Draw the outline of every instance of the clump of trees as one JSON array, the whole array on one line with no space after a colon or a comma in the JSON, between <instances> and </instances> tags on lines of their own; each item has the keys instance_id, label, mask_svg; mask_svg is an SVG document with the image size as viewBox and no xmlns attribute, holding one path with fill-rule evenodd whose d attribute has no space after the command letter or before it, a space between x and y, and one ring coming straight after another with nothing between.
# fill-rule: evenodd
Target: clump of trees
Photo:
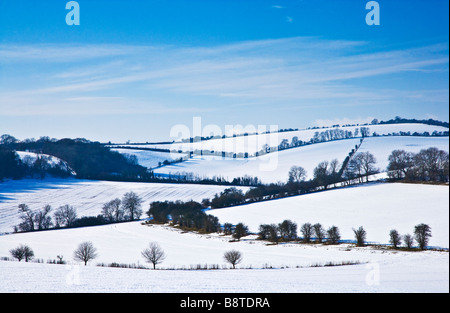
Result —
<instances>
[{"instance_id":1,"label":"clump of trees","mask_svg":"<svg viewBox=\"0 0 450 313\"><path fill-rule=\"evenodd\" d=\"M242 223L238 223L234 228L234 230L232 234L232 237L235 239L240 240L240 238L247 236L250 234L250 233L248 228L249 227Z\"/></svg>"},{"instance_id":2,"label":"clump of trees","mask_svg":"<svg viewBox=\"0 0 450 313\"><path fill-rule=\"evenodd\" d=\"M226 189L218 195L216 194L211 201L211 207L217 208L220 207L227 207L237 205L243 203L245 200L245 196L242 190L232 187Z\"/></svg>"},{"instance_id":3,"label":"clump of trees","mask_svg":"<svg viewBox=\"0 0 450 313\"><path fill-rule=\"evenodd\" d=\"M13 258L17 259L19 262L23 259L27 262L33 259L34 255L34 253L32 249L27 245L21 245L18 247L10 250L10 254L11 254Z\"/></svg>"},{"instance_id":4,"label":"clump of trees","mask_svg":"<svg viewBox=\"0 0 450 313\"><path fill-rule=\"evenodd\" d=\"M364 178L368 182L369 176L379 172L379 169L375 167L376 159L370 152L358 153L354 150L346 160L342 164L336 159L330 161L322 161L315 167L312 179L306 180L307 174L306 170L300 166L292 166L288 174L288 182L284 184L283 183L261 184L250 189L244 194L241 190L234 187L228 188L219 194L216 194L209 204L212 208L220 208L238 205L245 203L254 202L300 194L304 194L320 190L326 189L341 182L346 182L358 179L362 183Z\"/></svg>"},{"instance_id":5,"label":"clump of trees","mask_svg":"<svg viewBox=\"0 0 450 313\"><path fill-rule=\"evenodd\" d=\"M204 206L200 203L193 201L184 202L180 201L163 201L165 202L157 201L151 203L147 215L151 218L153 222L160 223L167 223L171 222L172 225L185 229L190 229L208 233L220 231L220 224L218 218L214 216L206 214L204 211Z\"/></svg>"},{"instance_id":6,"label":"clump of trees","mask_svg":"<svg viewBox=\"0 0 450 313\"><path fill-rule=\"evenodd\" d=\"M0 137L0 180L4 178L9 178L18 179L26 177L36 177L43 178L48 175L60 177L66 177L72 175L72 171L76 173L76 178L91 179L109 179L116 180L120 179L125 180L147 179L152 176L145 167L138 165L135 158L114 151L99 142L93 142L83 138L73 139L64 139L58 140L47 137L42 137L37 140L33 139L28 139L20 141L10 135L5 134ZM27 151L37 153L37 158L25 157L22 161L15 151ZM48 155L54 156L64 161L54 164L50 160Z\"/></svg>"},{"instance_id":7,"label":"clump of trees","mask_svg":"<svg viewBox=\"0 0 450 313\"><path fill-rule=\"evenodd\" d=\"M414 241L416 241L420 250L424 250L427 248L429 241L432 236L431 228L428 224L422 223L414 226L414 235L409 234L405 234L403 237L399 234L397 230L392 229L389 234L390 239L390 243L394 249L399 249L403 238L404 245L406 249L413 249Z\"/></svg>"},{"instance_id":8,"label":"clump of trees","mask_svg":"<svg viewBox=\"0 0 450 313\"><path fill-rule=\"evenodd\" d=\"M391 179L396 180L419 181L449 182L449 153L434 147L429 147L431 148L421 150L419 153L414 153L399 149L392 151L389 157L388 174Z\"/></svg>"},{"instance_id":9,"label":"clump of trees","mask_svg":"<svg viewBox=\"0 0 450 313\"><path fill-rule=\"evenodd\" d=\"M361 225L358 229L353 229L355 235L356 241L356 245L360 247L364 246L365 245L366 237L367 233Z\"/></svg>"},{"instance_id":10,"label":"clump of trees","mask_svg":"<svg viewBox=\"0 0 450 313\"><path fill-rule=\"evenodd\" d=\"M285 220L281 223L277 224L263 224L259 225L258 240L266 240L273 243L295 241L300 240L305 243L312 243L310 242L333 244L339 244L341 239L339 229L338 227L332 226L326 231L319 222L313 225L310 223L303 223L300 227L301 238L297 234L297 224L290 220Z\"/></svg>"},{"instance_id":11,"label":"clump of trees","mask_svg":"<svg viewBox=\"0 0 450 313\"><path fill-rule=\"evenodd\" d=\"M338 244L341 239L341 237L340 232L338 227L333 225L326 231L328 237L327 238L327 242L328 242L333 245Z\"/></svg>"},{"instance_id":12,"label":"clump of trees","mask_svg":"<svg viewBox=\"0 0 450 313\"><path fill-rule=\"evenodd\" d=\"M378 173L379 169L375 165L377 162L375 156L368 151L364 152L357 153L351 158L345 171L344 177L349 180L358 179L361 183L365 177L367 183L369 179L369 176Z\"/></svg>"}]
</instances>

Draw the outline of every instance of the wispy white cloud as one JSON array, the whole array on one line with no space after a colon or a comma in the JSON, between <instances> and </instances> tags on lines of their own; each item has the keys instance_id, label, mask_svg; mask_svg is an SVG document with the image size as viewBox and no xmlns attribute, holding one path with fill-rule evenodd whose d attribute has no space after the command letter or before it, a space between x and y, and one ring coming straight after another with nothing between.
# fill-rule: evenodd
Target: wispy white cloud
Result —
<instances>
[{"instance_id":1,"label":"wispy white cloud","mask_svg":"<svg viewBox=\"0 0 450 313\"><path fill-rule=\"evenodd\" d=\"M298 107L315 105L351 105L360 106L392 102L411 94L418 100L426 96L439 101L449 99L440 92L436 93L432 90L408 90L403 86L397 88L382 79L394 74L404 74L410 72L432 73L436 71L448 71L448 47L444 44L405 49L373 52L365 41L328 40L315 37L295 37L241 42L224 45L195 47L103 45L76 46L72 45L0 45L0 63L10 79L0 86L0 106L3 114L52 113L59 112L76 113L75 103L87 112L122 113L141 111L180 109L175 105L177 97L188 98L199 105L190 105L191 110L203 110L210 101L233 99L234 103L284 104L288 106L296 101ZM376 78L376 86L360 85L359 79ZM32 63L33 67L16 66ZM70 63L62 67L61 62Z\"/></svg>"}]
</instances>

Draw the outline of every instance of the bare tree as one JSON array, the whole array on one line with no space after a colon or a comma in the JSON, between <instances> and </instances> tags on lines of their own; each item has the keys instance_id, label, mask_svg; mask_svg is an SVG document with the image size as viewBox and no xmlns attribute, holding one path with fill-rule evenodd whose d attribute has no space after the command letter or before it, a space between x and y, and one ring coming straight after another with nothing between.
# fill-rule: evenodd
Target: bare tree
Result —
<instances>
[{"instance_id":1,"label":"bare tree","mask_svg":"<svg viewBox=\"0 0 450 313\"><path fill-rule=\"evenodd\" d=\"M290 220L284 220L283 222L278 225L279 232L281 237L286 240L295 240L297 237L297 224L294 222Z\"/></svg>"},{"instance_id":2,"label":"bare tree","mask_svg":"<svg viewBox=\"0 0 450 313\"><path fill-rule=\"evenodd\" d=\"M303 167L299 166L292 166L289 172L289 182L298 183L305 181L306 179L307 172L306 171Z\"/></svg>"},{"instance_id":3,"label":"bare tree","mask_svg":"<svg viewBox=\"0 0 450 313\"><path fill-rule=\"evenodd\" d=\"M49 216L50 212L52 209L50 205L46 205L43 209L35 213L34 219L38 230L42 230L49 229L52 225L52 223L51 216Z\"/></svg>"},{"instance_id":4,"label":"bare tree","mask_svg":"<svg viewBox=\"0 0 450 313\"><path fill-rule=\"evenodd\" d=\"M327 231L328 238L328 242L331 244L338 244L340 240L340 233L338 227L334 226L331 226Z\"/></svg>"},{"instance_id":5,"label":"bare tree","mask_svg":"<svg viewBox=\"0 0 450 313\"><path fill-rule=\"evenodd\" d=\"M414 162L416 166L416 175L418 175L420 179L424 180L441 181L448 181L448 172L449 156L448 152L439 149L435 147L430 147L430 148L421 150L419 153L414 156Z\"/></svg>"},{"instance_id":6,"label":"bare tree","mask_svg":"<svg viewBox=\"0 0 450 313\"><path fill-rule=\"evenodd\" d=\"M73 206L67 204L59 207L56 211L54 215L56 226L57 227L61 227L65 226L68 227L72 226L76 219L77 219L77 215L76 210Z\"/></svg>"},{"instance_id":7,"label":"bare tree","mask_svg":"<svg viewBox=\"0 0 450 313\"><path fill-rule=\"evenodd\" d=\"M398 232L397 230L393 229L390 232L390 243L394 246L392 247L396 248L401 245L401 237Z\"/></svg>"},{"instance_id":8,"label":"bare tree","mask_svg":"<svg viewBox=\"0 0 450 313\"><path fill-rule=\"evenodd\" d=\"M309 223L305 223L301 226L300 230L302 234L304 243L305 242L308 243L312 240L311 239L313 232L313 228L311 224Z\"/></svg>"},{"instance_id":9,"label":"bare tree","mask_svg":"<svg viewBox=\"0 0 450 313\"><path fill-rule=\"evenodd\" d=\"M412 248L414 239L413 240L413 236L409 234L405 234L407 235L404 235L403 240L407 248L410 249Z\"/></svg>"},{"instance_id":10,"label":"bare tree","mask_svg":"<svg viewBox=\"0 0 450 313\"><path fill-rule=\"evenodd\" d=\"M22 221L23 222L19 224L18 228L22 231L33 231L35 228L34 221L35 223L35 213L29 209L28 205L24 204L19 204L19 213L21 213L20 217Z\"/></svg>"},{"instance_id":11,"label":"bare tree","mask_svg":"<svg viewBox=\"0 0 450 313\"><path fill-rule=\"evenodd\" d=\"M232 235L234 228L232 224L227 222L228 223L224 223L223 227L223 231L224 235Z\"/></svg>"},{"instance_id":12,"label":"bare tree","mask_svg":"<svg viewBox=\"0 0 450 313\"><path fill-rule=\"evenodd\" d=\"M240 240L241 237L245 237L245 236L249 235L248 225L247 227L244 223L239 223L235 226L234 230L233 235L232 233L233 238Z\"/></svg>"},{"instance_id":13,"label":"bare tree","mask_svg":"<svg viewBox=\"0 0 450 313\"><path fill-rule=\"evenodd\" d=\"M422 223L423 224L416 225L415 228L414 232L415 238L421 250L424 250L428 244L429 240L429 239L432 235L431 234L431 228L429 225Z\"/></svg>"},{"instance_id":14,"label":"bare tree","mask_svg":"<svg viewBox=\"0 0 450 313\"><path fill-rule=\"evenodd\" d=\"M25 245L20 245L19 247L10 250L11 255L15 258L18 259L19 263L23 258L27 262L30 260L34 257L34 253L32 249L29 246Z\"/></svg>"},{"instance_id":15,"label":"bare tree","mask_svg":"<svg viewBox=\"0 0 450 313\"><path fill-rule=\"evenodd\" d=\"M395 179L401 179L410 176L409 174L414 163L413 161L414 155L413 153L402 150L397 149L392 151L388 159L389 163L387 168L389 177Z\"/></svg>"},{"instance_id":16,"label":"bare tree","mask_svg":"<svg viewBox=\"0 0 450 313\"><path fill-rule=\"evenodd\" d=\"M330 184L330 179L329 162L327 161L321 161L314 169L314 181L319 185L324 187L324 189L327 189L329 184Z\"/></svg>"},{"instance_id":17,"label":"bare tree","mask_svg":"<svg viewBox=\"0 0 450 313\"><path fill-rule=\"evenodd\" d=\"M241 262L243 258L242 253L236 250L231 250L224 253L224 258L226 262L230 263L233 267L234 270L235 268L235 266Z\"/></svg>"},{"instance_id":18,"label":"bare tree","mask_svg":"<svg viewBox=\"0 0 450 313\"><path fill-rule=\"evenodd\" d=\"M82 242L74 252L74 259L80 261L84 262L85 266L86 266L88 261L94 259L98 256L97 251L97 249L93 246L92 242Z\"/></svg>"},{"instance_id":19,"label":"bare tree","mask_svg":"<svg viewBox=\"0 0 450 313\"><path fill-rule=\"evenodd\" d=\"M118 198L115 199L110 201L104 204L102 210L102 214L108 222L118 222L124 220L124 213L122 209L121 208L121 200Z\"/></svg>"},{"instance_id":20,"label":"bare tree","mask_svg":"<svg viewBox=\"0 0 450 313\"><path fill-rule=\"evenodd\" d=\"M15 258L20 262L24 257L24 250L19 247L17 248L12 249L9 251L13 258Z\"/></svg>"},{"instance_id":21,"label":"bare tree","mask_svg":"<svg viewBox=\"0 0 450 313\"><path fill-rule=\"evenodd\" d=\"M325 231L320 223L317 223L313 225L314 234L318 242L321 243L326 235Z\"/></svg>"},{"instance_id":22,"label":"bare tree","mask_svg":"<svg viewBox=\"0 0 450 313\"><path fill-rule=\"evenodd\" d=\"M361 246L360 247L365 245L365 242L367 233L361 225L358 229L353 229L357 243L357 246Z\"/></svg>"},{"instance_id":23,"label":"bare tree","mask_svg":"<svg viewBox=\"0 0 450 313\"><path fill-rule=\"evenodd\" d=\"M144 249L141 254L147 261L148 262L153 264L153 269L156 269L156 265L163 262L162 261L166 258L166 256L163 250L159 245L159 244L155 242L151 242L149 245L149 248Z\"/></svg>"},{"instance_id":24,"label":"bare tree","mask_svg":"<svg viewBox=\"0 0 450 313\"><path fill-rule=\"evenodd\" d=\"M25 262L27 262L32 259L34 258L34 253L33 251L29 246L25 245L23 246Z\"/></svg>"},{"instance_id":25,"label":"bare tree","mask_svg":"<svg viewBox=\"0 0 450 313\"><path fill-rule=\"evenodd\" d=\"M262 240L267 240L271 242L278 243L278 242L280 238L280 226L276 224L260 224L259 229L258 238Z\"/></svg>"},{"instance_id":26,"label":"bare tree","mask_svg":"<svg viewBox=\"0 0 450 313\"><path fill-rule=\"evenodd\" d=\"M369 176L378 172L378 170L375 166L376 162L374 155L367 151L368 152L364 152L358 153L360 162L361 162L361 166L363 173L363 174L366 178L366 182L370 181L369 180Z\"/></svg>"},{"instance_id":27,"label":"bare tree","mask_svg":"<svg viewBox=\"0 0 450 313\"><path fill-rule=\"evenodd\" d=\"M127 214L129 219L132 220L139 219L142 214L142 211L141 206L143 201L142 200L137 194L131 191L132 192L125 193L122 200L122 208L125 214Z\"/></svg>"}]
</instances>

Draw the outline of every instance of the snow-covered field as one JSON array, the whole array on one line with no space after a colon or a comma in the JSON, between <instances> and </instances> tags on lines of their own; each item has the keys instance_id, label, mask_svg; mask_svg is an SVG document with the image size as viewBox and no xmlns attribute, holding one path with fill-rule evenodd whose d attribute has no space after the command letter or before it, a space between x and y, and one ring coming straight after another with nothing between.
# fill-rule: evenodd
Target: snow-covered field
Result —
<instances>
[{"instance_id":1,"label":"snow-covered field","mask_svg":"<svg viewBox=\"0 0 450 313\"><path fill-rule=\"evenodd\" d=\"M300 140L306 142L313 138L316 132L320 133L327 131L340 130L350 132L357 138L361 138L361 127L368 128L368 135L372 136L375 131L378 135L399 134L403 132L412 134L416 132L421 134L427 132L431 135L434 131L441 132L450 130L444 127L421 124L406 123L404 124L372 125L339 127L331 128L322 128L283 132L278 132L267 134L262 134L222 138L199 141L191 143L181 143L177 142L169 144L128 145L135 148L139 147L154 148L174 150L190 151L199 150L221 151L239 153L248 153L252 155L261 150L266 144L272 147L278 146L285 138L290 144L295 136Z\"/></svg>"},{"instance_id":2,"label":"snow-covered field","mask_svg":"<svg viewBox=\"0 0 450 313\"><path fill-rule=\"evenodd\" d=\"M354 247L346 245L333 246L293 244L267 245L262 241L246 240L231 243L228 237L187 233L163 226L146 226L136 222L121 224L0 236L0 256L9 256L8 250L21 244L27 244L34 250L36 259L51 260L62 254L68 263L64 265L41 264L6 261L0 261L0 292L187 292L191 293L212 292L423 292L449 292L449 252L426 251L422 252L399 252ZM131 263L145 265L141 252L151 240L158 242L168 257L157 268L166 270L147 270L95 267L97 263L106 262ZM98 251L99 256L85 267L71 258L79 242L91 240ZM243 260L236 270L224 269L230 267L222 260L223 252L236 248L243 253ZM219 265L220 270L168 270L195 267L199 265ZM310 267L316 265L324 265L329 262L346 262L361 262L357 265L330 267Z\"/></svg>"},{"instance_id":3,"label":"snow-covered field","mask_svg":"<svg viewBox=\"0 0 450 313\"><path fill-rule=\"evenodd\" d=\"M0 261L0 292L246 292L449 292L449 253L436 251L406 252L370 247L356 248L352 244L330 245L287 243L275 245L256 240L254 234L236 242L218 234L202 235L160 225L143 225L141 221L73 229L65 229L26 233L8 234L19 221L18 205L25 202L32 210L41 209L48 204L55 208L67 204L75 206L79 217L100 214L103 204L115 198L121 198L126 192L133 191L143 199L143 212L147 211L150 201L196 200L210 198L224 190L228 186L116 182L69 179L26 180L0 182L0 257L10 257L10 250L21 244L29 245L39 260L55 260L57 255L63 255L67 265ZM256 233L260 224L281 223L285 218L296 222L299 227L304 223L321 223L325 229L334 225L340 228L342 240L354 240L353 228L363 226L367 233L367 241L384 244L389 243L389 231L396 228L401 235L413 233L415 224L425 223L431 226L432 234L429 246L449 248L449 186L393 183L370 183L363 185L336 189L298 196L208 211L219 218L220 222L243 223ZM246 175L258 177L265 183L287 180L289 168L294 165L305 167L311 179L314 167L320 162L337 158L341 163L360 140L360 138L332 141L284 150L255 158L235 159L210 156L196 156L188 161L158 168L155 172L163 175L190 172L201 177L220 176L229 179ZM221 139L170 147L186 151L196 149L200 143L203 149L252 153L258 151L266 144L276 146L285 138L290 143L295 136L300 140L308 141L317 133L328 129L316 129L272 134ZM387 165L387 158L394 148L415 152L432 146L449 152L448 137L381 136L365 138L358 152L369 151L375 155L378 166L383 172ZM150 267L140 253L153 241L158 242L168 256L156 270L97 267L98 263L111 263L136 264ZM364 125L379 135L402 132L448 131L447 128L418 124ZM98 250L98 257L85 267L71 257L80 242L91 241ZM150 151L122 150L118 152L134 154L143 166L153 167L166 160L169 154ZM223 253L235 248L243 253L243 260L236 270L231 270L223 259ZM219 270L188 270L198 266L218 266ZM355 265L324 267L329 262L337 264L344 262L359 263ZM357 127L340 127L354 132ZM168 148L168 145L153 145L157 148Z\"/></svg>"},{"instance_id":4,"label":"snow-covered field","mask_svg":"<svg viewBox=\"0 0 450 313\"><path fill-rule=\"evenodd\" d=\"M391 229L396 229L401 234L413 234L414 226L421 223L427 223L432 229L432 237L428 243L432 246L449 247L449 186L414 184L392 183L371 183L362 186L342 188L310 194L267 201L221 209L211 210L207 213L218 217L221 223L229 222L235 224L242 222L248 225L251 231L257 232L260 224L280 223L285 219L290 219L297 223L299 227L304 223L321 223L325 229L333 225L339 227L343 239L354 239L353 229L362 225L367 232L367 241L385 244L389 243L389 233Z\"/></svg>"},{"instance_id":5,"label":"snow-covered field","mask_svg":"<svg viewBox=\"0 0 450 313\"><path fill-rule=\"evenodd\" d=\"M307 172L308 178L312 178L314 168L322 161L330 161L336 158L341 163L350 152L359 143L361 139L346 139L315 144L284 150L257 157L245 159L236 159L211 156L196 156L184 162L165 166L154 170L155 174L167 175L181 173L193 173L202 177L222 176L230 181L234 178L246 175L260 178L263 183L286 182L288 178L288 172L292 166L302 166ZM402 149L412 152L416 152L431 147L436 147L445 151L449 151L449 137L424 137L402 136L387 136L383 137L366 137L358 152L370 151L376 158L377 162L376 166L384 173L388 164L388 157L394 149Z\"/></svg>"},{"instance_id":6,"label":"snow-covered field","mask_svg":"<svg viewBox=\"0 0 450 313\"><path fill-rule=\"evenodd\" d=\"M358 150L358 152L364 152L368 151L374 154L377 162L376 167L380 168L381 171L385 171L388 165L388 158L393 150L400 149L410 152L417 153L421 150L431 147L436 147L441 150L449 152L449 137L423 137L401 136L397 136L393 137L371 137L365 138L361 146Z\"/></svg>"},{"instance_id":7,"label":"snow-covered field","mask_svg":"<svg viewBox=\"0 0 450 313\"><path fill-rule=\"evenodd\" d=\"M309 178L312 178L314 169L318 163L324 160L330 161L336 158L342 162L352 149L359 143L360 139L349 139L311 145L289 149L268 154L258 157L243 159L224 158L213 156L196 156L184 162L165 166L154 170L155 174L176 175L177 173L190 172L203 177L211 177L216 176L223 177L231 182L234 177L242 177L246 175L259 178L263 183L284 182L288 181L288 174L291 167L295 165L304 167L307 172Z\"/></svg>"},{"instance_id":8,"label":"snow-covered field","mask_svg":"<svg viewBox=\"0 0 450 313\"><path fill-rule=\"evenodd\" d=\"M31 210L41 210L45 205L49 204L55 209L68 203L76 208L78 216L96 216L101 213L103 204L116 198L122 198L125 193L132 191L139 195L143 201L142 208L145 213L149 208L149 203L156 201L187 201L192 200L200 202L203 198L212 198L216 193L219 194L227 187L211 185L146 183L97 181L71 179L26 179L22 180L13 180L0 183L0 233L12 231L14 226L20 224L18 205L25 202ZM248 188L242 188L245 192Z\"/></svg>"}]
</instances>

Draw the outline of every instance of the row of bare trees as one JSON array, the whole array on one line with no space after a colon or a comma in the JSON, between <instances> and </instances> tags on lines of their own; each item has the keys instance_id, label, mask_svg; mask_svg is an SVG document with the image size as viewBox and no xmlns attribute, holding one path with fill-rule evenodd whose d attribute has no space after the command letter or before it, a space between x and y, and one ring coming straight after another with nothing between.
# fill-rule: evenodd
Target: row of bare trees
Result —
<instances>
[{"instance_id":1,"label":"row of bare trees","mask_svg":"<svg viewBox=\"0 0 450 313\"><path fill-rule=\"evenodd\" d=\"M101 215L94 217L86 217L78 218L76 208L68 204L59 207L53 211L52 207L47 204L40 210L31 210L28 205L23 203L18 206L20 215L21 223L14 227L14 232L24 232L45 230L53 228L75 227L82 226L87 226L95 224L102 224L134 220L139 219L142 214L141 206L143 201L137 194L131 191L124 194L122 199L117 198L106 203L103 206ZM54 212L52 218L51 212Z\"/></svg>"},{"instance_id":2,"label":"row of bare trees","mask_svg":"<svg viewBox=\"0 0 450 313\"><path fill-rule=\"evenodd\" d=\"M412 181L432 181L449 182L449 153L432 146L431 148L421 150L419 153L414 153L399 149L392 151L389 157L388 173L390 178L399 180L400 179L404 179Z\"/></svg>"},{"instance_id":3,"label":"row of bare trees","mask_svg":"<svg viewBox=\"0 0 450 313\"><path fill-rule=\"evenodd\" d=\"M166 258L166 254L160 245L156 242L150 242L149 246L142 251L141 254L147 262L152 264L154 269L156 269L156 265L162 263ZM86 267L88 262L98 257L98 251L90 241L86 241L79 244L79 245L73 254L73 259L76 261L82 261ZM25 260L25 262L31 261L34 257L34 251L27 245L21 245L18 247L10 250L11 256L19 261ZM242 261L243 257L241 252L233 249L224 253L223 257L225 261L231 264L233 268ZM63 260L63 256L59 255L58 254L59 264L66 264Z\"/></svg>"},{"instance_id":4,"label":"row of bare trees","mask_svg":"<svg viewBox=\"0 0 450 313\"><path fill-rule=\"evenodd\" d=\"M277 224L262 224L259 226L258 239L263 240L267 240L274 243L277 243L281 241L290 241L299 240L297 233L297 224L290 220L285 220L281 223ZM331 244L337 244L340 242L341 238L340 232L338 227L333 225L326 230L320 223L313 224L309 223L305 223L300 226L301 240L305 243L310 243L312 242L321 243L325 242Z\"/></svg>"},{"instance_id":5,"label":"row of bare trees","mask_svg":"<svg viewBox=\"0 0 450 313\"><path fill-rule=\"evenodd\" d=\"M258 240L266 240L275 243L282 241L292 241L300 239L297 235L297 224L289 220L285 220L281 223L277 224L263 224L259 225ZM304 223L300 228L301 235L301 240L305 243L316 243L339 244L341 240L340 229L336 226L332 226L325 230L321 224L317 223L313 225L310 223ZM406 248L413 249L414 239L422 251L427 248L431 235L431 227L426 224L422 223L415 226L414 231L414 236L407 234L402 237L395 229L390 231L390 242L393 248L399 248L403 239ZM366 246L367 231L361 225L358 229L353 229L357 246Z\"/></svg>"}]
</instances>

